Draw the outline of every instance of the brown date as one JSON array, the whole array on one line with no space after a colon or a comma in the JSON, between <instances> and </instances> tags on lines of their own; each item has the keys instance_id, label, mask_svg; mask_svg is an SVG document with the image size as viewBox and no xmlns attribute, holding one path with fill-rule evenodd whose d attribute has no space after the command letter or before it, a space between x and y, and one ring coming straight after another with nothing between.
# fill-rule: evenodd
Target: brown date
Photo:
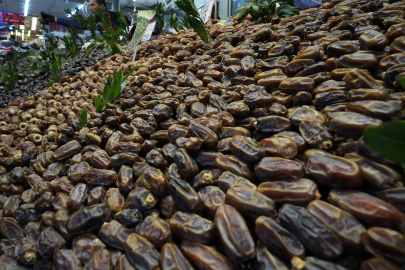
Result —
<instances>
[{"instance_id":1,"label":"brown date","mask_svg":"<svg viewBox=\"0 0 405 270\"><path fill-rule=\"evenodd\" d=\"M235 208L229 205L224 204L218 207L215 216L214 223L226 252L230 259L237 261L246 261L253 258L255 255L255 246L251 235L244 219Z\"/></svg>"},{"instance_id":2,"label":"brown date","mask_svg":"<svg viewBox=\"0 0 405 270\"><path fill-rule=\"evenodd\" d=\"M323 201L318 200L314 200L307 206L307 210L316 218L324 224L330 229L335 232L345 246L348 250L360 251L362 247L361 243L361 239L362 235L366 230L364 226L359 222L349 213Z\"/></svg>"},{"instance_id":3,"label":"brown date","mask_svg":"<svg viewBox=\"0 0 405 270\"><path fill-rule=\"evenodd\" d=\"M207 246L202 244L198 242L194 242L189 240L183 240L181 243L180 248L182 252L195 269L202 270L206 269L219 270L229 270L233 269L232 263L227 257L223 255L219 252L213 247Z\"/></svg>"},{"instance_id":4,"label":"brown date","mask_svg":"<svg viewBox=\"0 0 405 270\"><path fill-rule=\"evenodd\" d=\"M142 236L135 233L131 233L126 239L124 243L124 248L128 259L132 265L137 269L151 269L149 270L159 269L159 264L160 254L148 240Z\"/></svg>"},{"instance_id":5,"label":"brown date","mask_svg":"<svg viewBox=\"0 0 405 270\"><path fill-rule=\"evenodd\" d=\"M72 214L69 218L66 226L69 234L74 235L79 235L85 233L90 232L97 229L101 227L103 223L111 219L111 209L106 204L102 203L103 204L96 204L88 207L84 207L77 211Z\"/></svg>"},{"instance_id":6,"label":"brown date","mask_svg":"<svg viewBox=\"0 0 405 270\"><path fill-rule=\"evenodd\" d=\"M260 162L255 165L254 171L256 176L262 181L269 181L283 179L295 179L302 178L304 173L303 166L302 164L296 161L278 157L264 157Z\"/></svg>"},{"instance_id":7,"label":"brown date","mask_svg":"<svg viewBox=\"0 0 405 270\"><path fill-rule=\"evenodd\" d=\"M287 203L300 206L305 206L309 203L314 200L320 199L321 196L315 183L308 179L299 179L295 180L270 181L264 182L259 185L257 191L270 198L277 203Z\"/></svg>"},{"instance_id":8,"label":"brown date","mask_svg":"<svg viewBox=\"0 0 405 270\"><path fill-rule=\"evenodd\" d=\"M300 241L298 240L296 236L284 228L278 223L270 217L262 216L257 218L255 222L255 231L258 237L263 244L272 252L285 262L289 263L291 259L296 256L301 258L305 258L305 251L304 247Z\"/></svg>"},{"instance_id":9,"label":"brown date","mask_svg":"<svg viewBox=\"0 0 405 270\"><path fill-rule=\"evenodd\" d=\"M376 227L372 227L367 230L362 236L362 241L364 246L366 250L372 254L377 257L381 257L403 269L404 265L404 255L405 251L403 247L404 247L405 243L405 237L404 235L393 230L384 228Z\"/></svg>"},{"instance_id":10,"label":"brown date","mask_svg":"<svg viewBox=\"0 0 405 270\"><path fill-rule=\"evenodd\" d=\"M366 225L373 226L378 226L395 229L404 230L405 219L405 215L393 206L375 197L356 190L331 190L329 194L328 201L331 203L355 216L361 222Z\"/></svg>"},{"instance_id":11,"label":"brown date","mask_svg":"<svg viewBox=\"0 0 405 270\"><path fill-rule=\"evenodd\" d=\"M294 206L289 204L285 204L280 208L279 217L282 225L296 236L306 248L310 250L320 258L328 260L332 260L340 256L343 251L343 247L342 243L335 233L322 223L321 223L304 208L299 206Z\"/></svg>"},{"instance_id":12,"label":"brown date","mask_svg":"<svg viewBox=\"0 0 405 270\"><path fill-rule=\"evenodd\" d=\"M276 217L275 202L258 191L250 189L239 187L233 187L229 188L226 194L225 203L234 207L240 214L253 220L262 215L272 217Z\"/></svg>"},{"instance_id":13,"label":"brown date","mask_svg":"<svg viewBox=\"0 0 405 270\"><path fill-rule=\"evenodd\" d=\"M173 215L170 220L170 228L174 235L179 238L198 242L207 245L212 243L216 235L216 230L212 221L203 218L196 214L179 211Z\"/></svg>"},{"instance_id":14,"label":"brown date","mask_svg":"<svg viewBox=\"0 0 405 270\"><path fill-rule=\"evenodd\" d=\"M161 252L160 263L162 267L162 269L173 270L187 270L192 269L192 267L188 261L182 253L176 244L171 243L167 243L162 247Z\"/></svg>"}]
</instances>

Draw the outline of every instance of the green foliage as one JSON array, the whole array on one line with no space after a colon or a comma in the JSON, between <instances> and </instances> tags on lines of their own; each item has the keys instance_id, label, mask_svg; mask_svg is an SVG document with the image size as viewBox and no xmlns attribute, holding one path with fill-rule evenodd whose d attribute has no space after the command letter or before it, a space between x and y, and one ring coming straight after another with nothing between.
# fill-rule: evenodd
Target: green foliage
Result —
<instances>
[{"instance_id":1,"label":"green foliage","mask_svg":"<svg viewBox=\"0 0 405 270\"><path fill-rule=\"evenodd\" d=\"M364 133L364 139L368 147L375 152L389 159L405 164L405 121L400 121L396 122L389 122L380 127L371 127L366 129Z\"/></svg>"},{"instance_id":2,"label":"green foliage","mask_svg":"<svg viewBox=\"0 0 405 270\"><path fill-rule=\"evenodd\" d=\"M55 60L51 63L50 68L51 73L53 82L56 83L60 81L61 77L63 77L63 75L62 70L65 65L67 62L67 60L61 58L58 54L54 53L54 56L53 56Z\"/></svg>"},{"instance_id":3,"label":"green foliage","mask_svg":"<svg viewBox=\"0 0 405 270\"><path fill-rule=\"evenodd\" d=\"M399 80L399 82L401 85L401 86L405 88L405 76L403 77Z\"/></svg>"},{"instance_id":4,"label":"green foliage","mask_svg":"<svg viewBox=\"0 0 405 270\"><path fill-rule=\"evenodd\" d=\"M25 68L21 68L17 66L17 60L18 60L16 55L14 55L12 61L7 62L6 65L7 67L3 69L2 74L2 81L6 83L5 86L5 90L10 90L14 89L19 76L24 76L24 74Z\"/></svg>"},{"instance_id":5,"label":"green foliage","mask_svg":"<svg viewBox=\"0 0 405 270\"><path fill-rule=\"evenodd\" d=\"M78 55L79 51L77 43L77 39L78 40L83 44L81 39L78 35L77 33L77 29L72 26L71 25L68 29L69 35L66 35L60 38L64 43L68 54L71 58L75 58Z\"/></svg>"},{"instance_id":6,"label":"green foliage","mask_svg":"<svg viewBox=\"0 0 405 270\"><path fill-rule=\"evenodd\" d=\"M103 34L104 38L108 41L115 41L116 43L120 43L121 39L121 35L125 37L124 40L128 40L128 35L127 28L129 25L124 14L120 11L118 13L118 18L117 20L120 24L117 26L111 26L111 25L104 7L97 7L95 13L95 14L100 20L99 24L102 28L104 30Z\"/></svg>"},{"instance_id":7,"label":"green foliage","mask_svg":"<svg viewBox=\"0 0 405 270\"><path fill-rule=\"evenodd\" d=\"M186 18L182 18L180 19L181 21L181 27L186 30L189 29L191 29L192 28L187 19Z\"/></svg>"},{"instance_id":8,"label":"green foliage","mask_svg":"<svg viewBox=\"0 0 405 270\"><path fill-rule=\"evenodd\" d=\"M88 119L87 114L88 116L87 110L83 108L81 111L79 118L80 122L83 128L87 123L87 117Z\"/></svg>"},{"instance_id":9,"label":"green foliage","mask_svg":"<svg viewBox=\"0 0 405 270\"><path fill-rule=\"evenodd\" d=\"M295 8L294 0L250 0L249 2L242 5L235 10L240 11L238 15L238 21L241 22L249 13L254 19L256 24L265 23L270 23L272 18L276 15L280 17L290 17L294 15L298 15L299 13L298 9ZM276 4L279 4L280 6L276 8Z\"/></svg>"},{"instance_id":10,"label":"green foliage","mask_svg":"<svg viewBox=\"0 0 405 270\"><path fill-rule=\"evenodd\" d=\"M80 29L86 29L86 23L83 17L80 13L80 11L78 7L76 7L74 11L73 11L68 8L64 10L68 15L70 15L74 22L80 26Z\"/></svg>"},{"instance_id":11,"label":"green foliage","mask_svg":"<svg viewBox=\"0 0 405 270\"><path fill-rule=\"evenodd\" d=\"M164 16L166 9L163 8L163 3L159 2L157 2L156 12L157 30L157 34L161 34L166 27L167 24L164 21Z\"/></svg>"},{"instance_id":12,"label":"green foliage","mask_svg":"<svg viewBox=\"0 0 405 270\"><path fill-rule=\"evenodd\" d=\"M176 18L176 14L172 13L171 13L168 20L170 24L175 30L177 32L183 28L182 23L178 22Z\"/></svg>"},{"instance_id":13,"label":"green foliage","mask_svg":"<svg viewBox=\"0 0 405 270\"><path fill-rule=\"evenodd\" d=\"M187 29L189 29L188 26L189 26L194 29L205 43L209 43L213 41L212 40L210 36L208 35L204 26L204 23L194 3L194 0L179 0L175 2L178 7L186 14L186 17L183 22Z\"/></svg>"},{"instance_id":14,"label":"green foliage","mask_svg":"<svg viewBox=\"0 0 405 270\"><path fill-rule=\"evenodd\" d=\"M14 55L17 59L17 61L25 57L24 56L24 55L16 50L17 49L11 48L11 52L9 54L8 52L6 56L0 63L0 65L3 65L9 62L12 62L14 58Z\"/></svg>"},{"instance_id":15,"label":"green foliage","mask_svg":"<svg viewBox=\"0 0 405 270\"><path fill-rule=\"evenodd\" d=\"M89 31L93 31L92 36L94 40L91 43L86 50L85 55L88 55L95 51L102 50L110 54L116 54L121 52L117 45L121 43L130 39L128 28L129 26L126 16L122 12L118 12L118 16L117 20L120 24L117 26L111 26L111 25L104 7L97 7L94 17L90 16L87 22ZM99 38L96 34L97 24L96 16L101 20L98 24L103 30L103 37Z\"/></svg>"},{"instance_id":16,"label":"green foliage","mask_svg":"<svg viewBox=\"0 0 405 270\"><path fill-rule=\"evenodd\" d=\"M99 39L99 35L97 35L97 19L95 15L92 15L88 17L86 23L87 21L87 29L91 32L91 36L93 40L97 41Z\"/></svg>"},{"instance_id":17,"label":"green foliage","mask_svg":"<svg viewBox=\"0 0 405 270\"><path fill-rule=\"evenodd\" d=\"M40 18L39 21L42 25L42 29L46 40L45 41L46 46L42 47L27 58L28 62L30 63L29 68L34 73L44 72L45 73L50 71L51 63L55 62L55 58L54 55L61 55L63 51L58 48L58 44L53 35L50 34L48 29L45 27L45 23Z\"/></svg>"},{"instance_id":18,"label":"green foliage","mask_svg":"<svg viewBox=\"0 0 405 270\"><path fill-rule=\"evenodd\" d=\"M126 85L127 79L138 67L139 66L135 66L124 78L123 71L121 70L113 73L113 78L109 76L103 90L103 100L99 94L95 99L94 104L96 108L96 112L100 112L103 110L107 103L114 101L124 89Z\"/></svg>"}]
</instances>

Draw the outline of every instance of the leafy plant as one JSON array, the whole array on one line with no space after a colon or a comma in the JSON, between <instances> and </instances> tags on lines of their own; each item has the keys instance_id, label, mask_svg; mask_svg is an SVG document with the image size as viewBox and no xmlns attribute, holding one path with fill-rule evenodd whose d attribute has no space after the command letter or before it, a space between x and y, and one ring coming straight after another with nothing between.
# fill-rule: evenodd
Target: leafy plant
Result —
<instances>
[{"instance_id":1,"label":"leafy plant","mask_svg":"<svg viewBox=\"0 0 405 270\"><path fill-rule=\"evenodd\" d=\"M29 66L30 70L34 73L44 72L45 73L50 71L50 67L51 63L55 62L55 55L62 55L62 50L58 48L58 44L53 35L50 34L48 29L45 27L45 23L40 18L39 21L42 25L42 30L44 34L45 38L45 46L40 48L39 50L30 55L27 59L30 64Z\"/></svg>"},{"instance_id":2,"label":"leafy plant","mask_svg":"<svg viewBox=\"0 0 405 270\"><path fill-rule=\"evenodd\" d=\"M97 29L97 19L95 15L92 15L88 17L86 23L87 29L90 31L92 39L96 41L100 39L99 34L98 36L96 31Z\"/></svg>"},{"instance_id":3,"label":"leafy plant","mask_svg":"<svg viewBox=\"0 0 405 270\"><path fill-rule=\"evenodd\" d=\"M186 27L188 25L196 31L204 42L208 43L212 42L212 38L208 35L204 26L204 22L201 17L194 3L194 0L179 0L175 2L178 7L186 14L185 23Z\"/></svg>"},{"instance_id":4,"label":"leafy plant","mask_svg":"<svg viewBox=\"0 0 405 270\"><path fill-rule=\"evenodd\" d=\"M88 114L87 116L87 110L83 108L81 111L79 118L79 120L83 128L87 123L87 120L88 116L87 118Z\"/></svg>"},{"instance_id":5,"label":"leafy plant","mask_svg":"<svg viewBox=\"0 0 405 270\"><path fill-rule=\"evenodd\" d=\"M161 34L166 27L167 24L164 21L164 14L166 10L165 8L164 10L163 3L161 2L157 2L156 12L157 30L157 34Z\"/></svg>"},{"instance_id":6,"label":"leafy plant","mask_svg":"<svg viewBox=\"0 0 405 270\"><path fill-rule=\"evenodd\" d=\"M192 28L190 24L189 23L186 18L182 18L180 19L181 21L181 27L186 30L189 29L191 29Z\"/></svg>"},{"instance_id":7,"label":"leafy plant","mask_svg":"<svg viewBox=\"0 0 405 270\"><path fill-rule=\"evenodd\" d=\"M172 13L169 16L168 21L170 24L175 30L177 32L182 29L182 25L181 24L176 18L176 14Z\"/></svg>"},{"instance_id":8,"label":"leafy plant","mask_svg":"<svg viewBox=\"0 0 405 270\"><path fill-rule=\"evenodd\" d=\"M117 26L111 26L111 24L104 7L97 7L95 13L95 14L100 20L99 24L102 28L103 30L103 34L104 38L108 41L109 40L116 41L114 42L119 43L121 40L121 35L125 37L127 37L126 40L128 40L128 32L127 29L129 25L124 14L120 11L118 12L118 16L117 20L120 24Z\"/></svg>"},{"instance_id":9,"label":"leafy plant","mask_svg":"<svg viewBox=\"0 0 405 270\"><path fill-rule=\"evenodd\" d=\"M79 51L77 43L77 39L78 40L82 43L83 46L83 43L81 39L78 35L77 33L77 29L72 26L71 25L68 29L69 35L66 35L60 38L64 43L68 54L71 58L75 58L78 55Z\"/></svg>"},{"instance_id":10,"label":"leafy plant","mask_svg":"<svg viewBox=\"0 0 405 270\"><path fill-rule=\"evenodd\" d=\"M95 98L94 103L94 104L96 108L96 112L100 112L103 110L107 103L114 101L124 89L126 85L127 79L138 67L139 66L135 66L133 69L128 72L128 73L124 78L123 71L121 70L113 73L113 78L109 76L103 90L103 98L99 95Z\"/></svg>"},{"instance_id":11,"label":"leafy plant","mask_svg":"<svg viewBox=\"0 0 405 270\"><path fill-rule=\"evenodd\" d=\"M24 76L24 74L25 68L18 67L17 64L17 57L15 54L12 61L7 62L7 67L3 69L2 76L2 81L6 83L5 88L7 90L11 90L15 88L16 86L16 81L18 80L19 76Z\"/></svg>"},{"instance_id":12,"label":"leafy plant","mask_svg":"<svg viewBox=\"0 0 405 270\"><path fill-rule=\"evenodd\" d=\"M64 75L73 65L69 68L63 72L62 71L69 59L62 59L58 54L54 53L54 57L55 61L51 63L50 68L51 73L53 82L56 83L60 81L60 80ZM52 83L50 82L48 82L48 86L52 85Z\"/></svg>"},{"instance_id":13,"label":"leafy plant","mask_svg":"<svg viewBox=\"0 0 405 270\"><path fill-rule=\"evenodd\" d=\"M120 48L116 45L128 40L129 40L130 36L128 31L129 25L126 17L122 12L118 12L118 16L117 20L120 24L117 26L111 26L110 21L105 11L105 7L97 7L94 17L90 16L87 22L88 29L92 28L92 36L94 40L91 43L86 50L85 55L88 55L97 50L102 50L110 54L115 54L120 53ZM97 22L96 17L100 18L100 22L98 23L103 30L103 38L97 36L95 31L97 28L97 24L94 23Z\"/></svg>"},{"instance_id":14,"label":"leafy plant","mask_svg":"<svg viewBox=\"0 0 405 270\"><path fill-rule=\"evenodd\" d=\"M399 81L400 85L404 88L405 88L405 76L401 75L398 76L400 76Z\"/></svg>"},{"instance_id":15,"label":"leafy plant","mask_svg":"<svg viewBox=\"0 0 405 270\"><path fill-rule=\"evenodd\" d=\"M63 10L69 15L70 15L73 21L80 26L80 29L85 29L86 27L86 22L83 17L80 13L80 11L78 7L76 7L74 11L73 11L68 8Z\"/></svg>"},{"instance_id":16,"label":"leafy plant","mask_svg":"<svg viewBox=\"0 0 405 270\"><path fill-rule=\"evenodd\" d=\"M276 15L280 17L290 17L294 15L298 15L299 13L298 9L295 8L296 5L293 0L249 0L249 2L242 5L235 10L240 11L238 15L238 21L240 22L249 14L252 16L256 24L265 23L270 23L272 18ZM280 4L277 8L276 4Z\"/></svg>"},{"instance_id":17,"label":"leafy plant","mask_svg":"<svg viewBox=\"0 0 405 270\"><path fill-rule=\"evenodd\" d=\"M11 47L11 49L9 53L7 53L6 57L2 60L0 64L2 65L7 63L8 62L12 62L14 58L15 55L17 59L17 61L25 57L24 56L24 55L15 49Z\"/></svg>"},{"instance_id":18,"label":"leafy plant","mask_svg":"<svg viewBox=\"0 0 405 270\"><path fill-rule=\"evenodd\" d=\"M389 159L405 164L405 121L400 121L396 122L389 122L380 127L370 127L365 130L364 135L364 139L368 147L375 152Z\"/></svg>"}]
</instances>

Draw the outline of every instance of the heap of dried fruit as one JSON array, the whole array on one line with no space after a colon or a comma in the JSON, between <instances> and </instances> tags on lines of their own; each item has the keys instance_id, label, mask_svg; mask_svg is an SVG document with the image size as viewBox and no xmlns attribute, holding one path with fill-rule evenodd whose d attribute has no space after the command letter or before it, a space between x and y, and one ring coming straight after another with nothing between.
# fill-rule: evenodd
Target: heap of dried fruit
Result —
<instances>
[{"instance_id":1,"label":"heap of dried fruit","mask_svg":"<svg viewBox=\"0 0 405 270\"><path fill-rule=\"evenodd\" d=\"M14 100L0 115L1 152L0 199L0 261L1 269L227 269L405 269L405 191L401 165L372 152L361 137L366 127L379 126L388 121L404 118L405 95L399 80L405 76L405 3L363 0L335 1L303 11L300 15L284 19L274 18L271 24L256 25L247 19L238 25L235 17L230 25L222 26L211 20L206 28L215 42L204 44L192 30L168 35L140 45L136 62L131 62L131 55L115 55L84 70L72 78L64 77L60 82L32 97ZM126 73L138 64L138 69L128 80L124 92L101 113L96 113L93 101L102 92L107 76L120 69ZM78 116L83 107L89 112L88 126L82 127Z\"/></svg>"}]
</instances>

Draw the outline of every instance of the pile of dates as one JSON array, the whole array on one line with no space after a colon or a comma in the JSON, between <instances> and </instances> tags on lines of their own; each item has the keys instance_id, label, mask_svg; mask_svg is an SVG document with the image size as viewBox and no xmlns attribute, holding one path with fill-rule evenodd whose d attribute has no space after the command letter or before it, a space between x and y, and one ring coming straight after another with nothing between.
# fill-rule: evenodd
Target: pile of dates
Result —
<instances>
[{"instance_id":1,"label":"pile of dates","mask_svg":"<svg viewBox=\"0 0 405 270\"><path fill-rule=\"evenodd\" d=\"M368 148L362 136L365 129L404 119L405 94L400 82L405 76L405 1L334 0L317 8L308 9L291 18L273 18L271 23L255 25L249 16L239 24L234 16L227 26L218 25L218 19L207 22L207 31L214 41L206 45L192 29L166 35L139 45L137 57L133 63L131 54L114 55L80 71L73 77L67 76L34 96L14 99L0 114L0 269L66 270L95 269L101 270L196 269L355 270L405 270L405 201L404 174L401 164L383 157ZM129 78L123 92L100 113L95 111L94 100L102 92L108 76L121 69L127 74L135 66L139 67ZM89 111L87 125L81 126L79 115L83 108Z\"/></svg>"}]
</instances>

